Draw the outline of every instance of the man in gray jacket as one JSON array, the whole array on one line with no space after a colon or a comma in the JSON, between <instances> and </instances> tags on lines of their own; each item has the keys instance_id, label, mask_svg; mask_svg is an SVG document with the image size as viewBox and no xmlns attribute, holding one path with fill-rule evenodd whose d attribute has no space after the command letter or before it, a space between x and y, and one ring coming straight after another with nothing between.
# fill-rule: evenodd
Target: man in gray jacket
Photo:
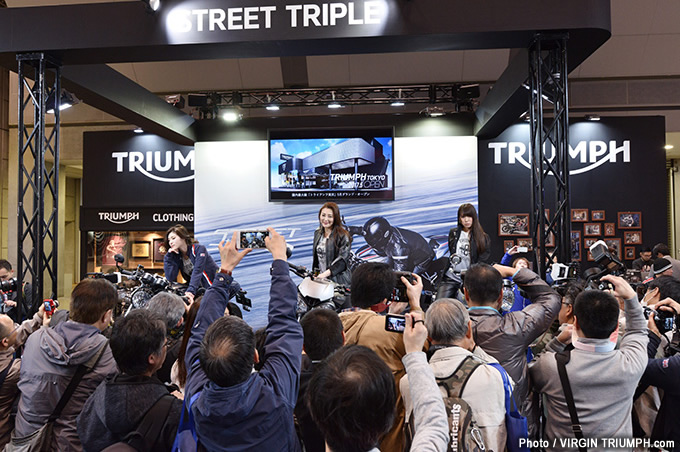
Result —
<instances>
[{"instance_id":1,"label":"man in gray jacket","mask_svg":"<svg viewBox=\"0 0 680 452\"><path fill-rule=\"evenodd\" d=\"M619 277L608 275L601 279L613 283L615 296L625 302L626 331L616 350L619 304L611 294L596 290L586 290L577 297L574 306L574 319L575 340L566 367L575 407L585 439L598 439L631 438L633 434L631 416L634 392L647 364L647 329L641 306L635 292L625 280ZM566 442L575 438L563 388L558 372L555 353L545 353L532 363L530 370L534 388L545 395L547 402L546 438L553 449L566 450L575 449L574 444ZM590 449L623 451L622 446L599 440L596 445L589 444Z\"/></svg>"},{"instance_id":2,"label":"man in gray jacket","mask_svg":"<svg viewBox=\"0 0 680 452\"><path fill-rule=\"evenodd\" d=\"M20 396L14 435L20 437L30 435L44 425L53 411L79 365L88 362L101 348L105 348L95 367L84 375L61 414L54 424L51 450L67 451L81 451L82 447L76 429L76 418L87 399L105 378L117 372L116 365L106 339L101 333L111 322L113 308L117 300L117 293L112 284L102 279L84 279L73 289L70 307L70 319L59 324L54 328L43 328L29 336L25 346L19 383Z\"/></svg>"},{"instance_id":3,"label":"man in gray jacket","mask_svg":"<svg viewBox=\"0 0 680 452\"><path fill-rule=\"evenodd\" d=\"M527 349L530 344L547 330L560 311L561 305L561 297L533 272L526 268L518 269L500 265L475 264L467 271L464 282L465 296L473 326L475 343L490 355L497 359L515 382L514 397L522 405L520 409L524 415L528 415L527 397L529 392L527 357ZM502 300L502 279L510 277L524 291L531 303L520 311L514 311L501 316L500 311Z\"/></svg>"}]
</instances>

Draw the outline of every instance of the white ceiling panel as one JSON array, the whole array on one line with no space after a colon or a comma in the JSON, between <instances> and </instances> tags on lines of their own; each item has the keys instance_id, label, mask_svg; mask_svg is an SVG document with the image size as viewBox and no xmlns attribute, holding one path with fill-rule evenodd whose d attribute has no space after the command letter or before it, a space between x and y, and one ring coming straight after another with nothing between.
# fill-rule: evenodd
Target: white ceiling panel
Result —
<instances>
[{"instance_id":1,"label":"white ceiling panel","mask_svg":"<svg viewBox=\"0 0 680 452\"><path fill-rule=\"evenodd\" d=\"M653 20L657 7L658 0L612 0L611 5L612 35L634 35L647 34L652 32L652 28ZM675 0L669 0L662 3L677 1Z\"/></svg>"},{"instance_id":2,"label":"white ceiling panel","mask_svg":"<svg viewBox=\"0 0 680 452\"><path fill-rule=\"evenodd\" d=\"M675 34L680 33L680 1L676 0L658 0L655 2L649 2L651 6L651 3L656 3L658 7L654 10L653 21L649 33L654 34L667 34L671 33ZM647 4L648 2L640 2L640 3Z\"/></svg>"},{"instance_id":3,"label":"white ceiling panel","mask_svg":"<svg viewBox=\"0 0 680 452\"><path fill-rule=\"evenodd\" d=\"M332 55L328 56L308 56L307 60L309 87L323 87L346 86L350 85L349 60L349 56L345 55Z\"/></svg>"},{"instance_id":4,"label":"white ceiling panel","mask_svg":"<svg viewBox=\"0 0 680 452\"><path fill-rule=\"evenodd\" d=\"M510 49L494 49L492 50L477 50L464 52L462 79L465 81L493 81L497 80L507 67L509 61Z\"/></svg>"},{"instance_id":5,"label":"white ceiling panel","mask_svg":"<svg viewBox=\"0 0 680 452\"><path fill-rule=\"evenodd\" d=\"M408 84L443 83L461 81L463 70L463 51L442 51L436 52L401 53L351 55L349 60L350 68L350 81L353 86Z\"/></svg>"},{"instance_id":6,"label":"white ceiling panel","mask_svg":"<svg viewBox=\"0 0 680 452\"><path fill-rule=\"evenodd\" d=\"M238 59L241 75L241 81L244 89L273 88L283 88L283 81L280 58L252 58L250 59Z\"/></svg>"},{"instance_id":7,"label":"white ceiling panel","mask_svg":"<svg viewBox=\"0 0 680 452\"><path fill-rule=\"evenodd\" d=\"M648 39L644 54L639 64L640 68L645 71L645 75L675 75L680 74L680 34L668 34L666 35L650 35Z\"/></svg>"},{"instance_id":8,"label":"white ceiling panel","mask_svg":"<svg viewBox=\"0 0 680 452\"><path fill-rule=\"evenodd\" d=\"M609 40L584 62L581 65L577 77L614 77L635 76L642 75L647 73L646 69L640 67L640 62L644 54L648 37L644 35L638 36L614 36Z\"/></svg>"},{"instance_id":9,"label":"white ceiling panel","mask_svg":"<svg viewBox=\"0 0 680 452\"><path fill-rule=\"evenodd\" d=\"M261 87L265 88L281 86L282 82L280 66L278 58L263 58L244 61L235 59L164 62L133 63L113 64L111 66L148 90L161 93L231 89L251 89L255 87Z\"/></svg>"}]
</instances>

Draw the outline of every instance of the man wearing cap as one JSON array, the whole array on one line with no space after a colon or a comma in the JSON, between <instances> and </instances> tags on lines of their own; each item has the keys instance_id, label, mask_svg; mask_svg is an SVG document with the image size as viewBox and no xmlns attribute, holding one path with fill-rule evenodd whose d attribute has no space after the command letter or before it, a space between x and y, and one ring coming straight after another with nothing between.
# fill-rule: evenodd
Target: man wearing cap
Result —
<instances>
[{"instance_id":1,"label":"man wearing cap","mask_svg":"<svg viewBox=\"0 0 680 452\"><path fill-rule=\"evenodd\" d=\"M657 243L653 248L652 254L654 259L663 258L669 261L673 268L673 277L680 280L680 260L675 259L670 256L670 250L668 246L662 243ZM658 267L655 262L653 269L655 274Z\"/></svg>"},{"instance_id":2,"label":"man wearing cap","mask_svg":"<svg viewBox=\"0 0 680 452\"><path fill-rule=\"evenodd\" d=\"M653 274L654 278L658 278L660 276L675 276L673 266L671 262L666 258L656 258L654 262L652 269Z\"/></svg>"}]
</instances>

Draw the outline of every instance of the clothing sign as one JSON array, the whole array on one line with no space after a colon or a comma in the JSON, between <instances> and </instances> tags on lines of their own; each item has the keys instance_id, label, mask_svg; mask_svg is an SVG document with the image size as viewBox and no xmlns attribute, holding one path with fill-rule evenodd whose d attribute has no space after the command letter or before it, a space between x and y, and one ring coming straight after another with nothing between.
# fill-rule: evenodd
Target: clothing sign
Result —
<instances>
[{"instance_id":1,"label":"clothing sign","mask_svg":"<svg viewBox=\"0 0 680 452\"><path fill-rule=\"evenodd\" d=\"M116 231L139 230L164 230L178 223L182 224L191 230L194 220L193 207L172 207L163 208L135 208L125 209L81 208L81 230L88 231Z\"/></svg>"},{"instance_id":2,"label":"clothing sign","mask_svg":"<svg viewBox=\"0 0 680 452\"><path fill-rule=\"evenodd\" d=\"M130 211L143 207L164 206L192 206L194 193L194 151L192 147L178 145L170 141L154 135L143 134L139 135L131 131L112 131L110 132L88 132L84 133L83 158L83 207L101 209L104 214L106 208L115 207L117 212ZM122 217L114 221L126 221Z\"/></svg>"},{"instance_id":3,"label":"clothing sign","mask_svg":"<svg viewBox=\"0 0 680 452\"><path fill-rule=\"evenodd\" d=\"M657 116L604 118L597 122L581 120L571 122L569 129L569 180L571 196L571 209L577 209L578 215L571 224L572 231L579 232L577 240L620 239L622 244L627 244L624 230L619 229L619 212L641 212L641 244L652 246L659 242L668 242L666 209L665 130L664 117ZM531 210L531 185L530 128L528 122L511 126L496 138L478 141L479 177L479 200L481 224L492 239L492 253L498 260L504 254L503 241L513 237L499 236L498 214L529 214ZM555 183L552 174L545 181L545 208L550 210L551 218L555 213ZM554 149L548 145L543 152L550 158L554 158ZM585 252L580 254L584 265L592 265Z\"/></svg>"}]
</instances>

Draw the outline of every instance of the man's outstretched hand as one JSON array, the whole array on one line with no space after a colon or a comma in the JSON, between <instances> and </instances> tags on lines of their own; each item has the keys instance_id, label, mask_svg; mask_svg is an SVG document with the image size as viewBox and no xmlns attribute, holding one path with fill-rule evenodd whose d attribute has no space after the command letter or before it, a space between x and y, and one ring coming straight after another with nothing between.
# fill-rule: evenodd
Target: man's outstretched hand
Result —
<instances>
[{"instance_id":1,"label":"man's outstretched hand","mask_svg":"<svg viewBox=\"0 0 680 452\"><path fill-rule=\"evenodd\" d=\"M220 268L225 271L232 272L245 255L247 255L252 249L248 248L240 251L236 249L236 245L238 238L238 231L235 231L232 237L232 239L225 242L223 241L217 245L220 253L221 263Z\"/></svg>"},{"instance_id":2,"label":"man's outstretched hand","mask_svg":"<svg viewBox=\"0 0 680 452\"><path fill-rule=\"evenodd\" d=\"M271 253L274 260L280 259L285 261L287 260L286 247L286 243L284 238L271 227L267 228L269 235L265 239L265 244L267 248Z\"/></svg>"}]
</instances>

